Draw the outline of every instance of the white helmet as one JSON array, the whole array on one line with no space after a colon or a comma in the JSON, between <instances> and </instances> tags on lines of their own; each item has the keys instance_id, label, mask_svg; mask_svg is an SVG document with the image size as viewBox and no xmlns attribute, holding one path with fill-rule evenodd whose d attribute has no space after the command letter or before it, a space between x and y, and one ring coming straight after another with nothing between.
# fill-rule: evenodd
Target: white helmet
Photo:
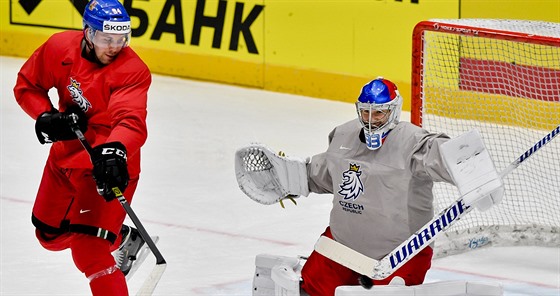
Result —
<instances>
[{"instance_id":1,"label":"white helmet","mask_svg":"<svg viewBox=\"0 0 560 296\"><path fill-rule=\"evenodd\" d=\"M356 108L359 119L363 127L366 145L370 150L375 150L381 147L387 135L399 122L403 99L399 93L395 84L388 80L379 77L364 85L356 103Z\"/></svg>"}]
</instances>

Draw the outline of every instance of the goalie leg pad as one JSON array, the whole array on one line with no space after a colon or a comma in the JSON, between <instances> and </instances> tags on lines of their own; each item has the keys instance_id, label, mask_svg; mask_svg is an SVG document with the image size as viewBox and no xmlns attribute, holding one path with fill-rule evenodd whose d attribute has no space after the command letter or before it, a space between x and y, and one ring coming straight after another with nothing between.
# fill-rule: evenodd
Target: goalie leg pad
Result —
<instances>
[{"instance_id":1,"label":"goalie leg pad","mask_svg":"<svg viewBox=\"0 0 560 296\"><path fill-rule=\"evenodd\" d=\"M255 263L256 267L253 282L253 296L273 296L277 295L290 296L301 296L299 285L301 279L300 275L303 264L301 259L293 257L288 257L265 254L261 254L256 257Z\"/></svg>"},{"instance_id":2,"label":"goalie leg pad","mask_svg":"<svg viewBox=\"0 0 560 296\"><path fill-rule=\"evenodd\" d=\"M300 287L301 277L292 266L282 264L280 265L276 265L272 268L271 273L271 277L275 284L275 296L300 296Z\"/></svg>"},{"instance_id":3,"label":"goalie leg pad","mask_svg":"<svg viewBox=\"0 0 560 296\"><path fill-rule=\"evenodd\" d=\"M341 286L336 289L335 296L361 296L384 295L414 296L425 295L468 296L499 296L503 295L503 288L500 283L485 282L451 281L442 281L413 286L401 286L397 285L379 286L374 286L369 290L359 286Z\"/></svg>"},{"instance_id":4,"label":"goalie leg pad","mask_svg":"<svg viewBox=\"0 0 560 296\"><path fill-rule=\"evenodd\" d=\"M446 167L453 179L466 205L469 206L473 205L480 210L486 210L495 204L500 203L503 195L503 184L502 179L496 170L493 161L480 136L476 130L472 130L442 144L440 148L443 160Z\"/></svg>"}]
</instances>

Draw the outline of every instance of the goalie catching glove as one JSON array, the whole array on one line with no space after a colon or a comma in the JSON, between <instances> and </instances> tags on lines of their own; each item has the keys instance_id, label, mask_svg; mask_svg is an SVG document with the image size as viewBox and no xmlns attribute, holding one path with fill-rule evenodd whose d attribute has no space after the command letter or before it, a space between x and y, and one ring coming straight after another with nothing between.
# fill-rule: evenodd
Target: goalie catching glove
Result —
<instances>
[{"instance_id":1,"label":"goalie catching glove","mask_svg":"<svg viewBox=\"0 0 560 296\"><path fill-rule=\"evenodd\" d=\"M280 202L286 198L291 199L302 195L306 197L309 193L307 175L306 161L293 157L287 157L283 153L277 154L267 147L261 144L254 144L249 146L238 149L235 154L235 169L237 181L240 188L248 197L262 204L268 205Z\"/></svg>"},{"instance_id":2,"label":"goalie catching glove","mask_svg":"<svg viewBox=\"0 0 560 296\"><path fill-rule=\"evenodd\" d=\"M476 130L472 130L448 141L442 144L440 148L443 160L459 191L466 206L470 206L474 205L478 210L483 211L487 210L494 205L500 203L503 197L504 189L502 178L497 172L491 157L488 152L479 134Z\"/></svg>"}]
</instances>

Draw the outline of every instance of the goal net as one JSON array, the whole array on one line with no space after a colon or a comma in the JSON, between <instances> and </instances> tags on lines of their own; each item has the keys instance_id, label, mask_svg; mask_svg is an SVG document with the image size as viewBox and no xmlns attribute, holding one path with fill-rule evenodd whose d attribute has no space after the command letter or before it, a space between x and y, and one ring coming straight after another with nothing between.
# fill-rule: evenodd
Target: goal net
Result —
<instances>
[{"instance_id":1,"label":"goal net","mask_svg":"<svg viewBox=\"0 0 560 296\"><path fill-rule=\"evenodd\" d=\"M560 23L535 21L472 19L438 20L420 22L413 31L412 99L411 122L434 132L445 132L452 138L474 128L479 130L498 170L502 170L551 131L560 125ZM504 178L505 194L502 203L485 212L474 210L446 232L436 243L436 256L444 256L490 245L510 246L517 245L560 246L560 139L555 139ZM444 183L437 183L434 187L436 213L452 203L459 195L455 187Z\"/></svg>"}]
</instances>

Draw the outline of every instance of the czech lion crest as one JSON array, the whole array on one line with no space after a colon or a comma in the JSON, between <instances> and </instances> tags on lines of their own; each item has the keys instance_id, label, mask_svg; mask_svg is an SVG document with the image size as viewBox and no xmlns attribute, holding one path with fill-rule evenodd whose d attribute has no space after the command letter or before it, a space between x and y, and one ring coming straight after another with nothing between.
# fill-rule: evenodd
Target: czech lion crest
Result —
<instances>
[{"instance_id":1,"label":"czech lion crest","mask_svg":"<svg viewBox=\"0 0 560 296\"><path fill-rule=\"evenodd\" d=\"M356 200L360 194L363 194L363 185L360 176L362 172L359 170L360 166L350 163L350 169L342 173L342 184L339 185L340 189L338 192L342 197L343 195L344 200Z\"/></svg>"},{"instance_id":2,"label":"czech lion crest","mask_svg":"<svg viewBox=\"0 0 560 296\"><path fill-rule=\"evenodd\" d=\"M75 80L76 79L70 78L71 82L67 87L69 91L73 101L79 106L82 111L87 112L90 107L91 107L91 103L83 96L83 92L80 87L80 83Z\"/></svg>"}]
</instances>

